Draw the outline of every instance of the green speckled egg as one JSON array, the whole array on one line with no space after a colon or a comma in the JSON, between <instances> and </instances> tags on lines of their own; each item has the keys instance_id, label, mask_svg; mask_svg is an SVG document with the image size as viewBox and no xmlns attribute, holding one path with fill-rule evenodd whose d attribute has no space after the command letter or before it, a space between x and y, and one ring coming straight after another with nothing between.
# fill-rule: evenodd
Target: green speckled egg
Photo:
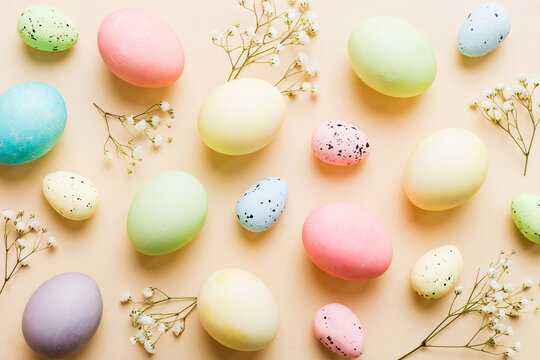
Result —
<instances>
[{"instance_id":1,"label":"green speckled egg","mask_svg":"<svg viewBox=\"0 0 540 360\"><path fill-rule=\"evenodd\" d=\"M26 8L21 14L18 21L18 33L27 45L39 50L53 52L66 50L72 47L78 40L78 31L73 21L64 13L53 7L45 5L33 5Z\"/></svg>"},{"instance_id":2,"label":"green speckled egg","mask_svg":"<svg viewBox=\"0 0 540 360\"><path fill-rule=\"evenodd\" d=\"M523 193L513 197L511 204L512 217L515 224L522 234L531 241L536 243L540 243L540 196L535 194Z\"/></svg>"}]
</instances>

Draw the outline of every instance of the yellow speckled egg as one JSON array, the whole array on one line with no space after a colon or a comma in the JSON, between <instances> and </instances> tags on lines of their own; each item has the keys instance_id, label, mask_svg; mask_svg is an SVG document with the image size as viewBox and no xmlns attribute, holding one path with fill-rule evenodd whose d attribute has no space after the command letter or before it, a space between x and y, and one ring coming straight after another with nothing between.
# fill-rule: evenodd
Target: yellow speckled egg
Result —
<instances>
[{"instance_id":1,"label":"yellow speckled egg","mask_svg":"<svg viewBox=\"0 0 540 360\"><path fill-rule=\"evenodd\" d=\"M198 127L200 135L205 144L217 152L229 155L242 155L251 153L259 150L271 142L279 130L283 122L285 114L285 102L282 94L275 86L263 80L251 78L244 78L228 82L214 89L205 100L200 110L198 120Z\"/></svg>"},{"instance_id":2,"label":"yellow speckled egg","mask_svg":"<svg viewBox=\"0 0 540 360\"><path fill-rule=\"evenodd\" d=\"M487 174L488 166L488 156L486 148L482 140L476 135L468 130L457 128L448 128L437 131L425 138L416 148L410 156L405 170L404 189L410 201L420 208L427 210L444 210L456 207L464 203L477 192L483 183Z\"/></svg>"},{"instance_id":3,"label":"yellow speckled egg","mask_svg":"<svg viewBox=\"0 0 540 360\"><path fill-rule=\"evenodd\" d=\"M276 334L278 327L278 312L276 303L270 291L258 277L245 270L228 268L215 272L206 279L198 294L198 311L201 323L208 333L217 341L230 348L242 351L254 351L262 349L272 341Z\"/></svg>"}]
</instances>

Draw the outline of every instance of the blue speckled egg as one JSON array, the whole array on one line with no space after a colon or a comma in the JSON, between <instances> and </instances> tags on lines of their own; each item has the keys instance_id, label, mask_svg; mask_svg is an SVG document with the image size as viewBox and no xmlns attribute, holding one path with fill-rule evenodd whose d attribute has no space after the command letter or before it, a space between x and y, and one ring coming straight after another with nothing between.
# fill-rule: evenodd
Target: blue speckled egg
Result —
<instances>
[{"instance_id":1,"label":"blue speckled egg","mask_svg":"<svg viewBox=\"0 0 540 360\"><path fill-rule=\"evenodd\" d=\"M240 224L246 229L253 232L261 232L269 229L275 224L282 214L286 206L288 199L288 187L285 181L279 178L266 178L256 183L247 190L238 201L236 209L237 217Z\"/></svg>"},{"instance_id":2,"label":"blue speckled egg","mask_svg":"<svg viewBox=\"0 0 540 360\"><path fill-rule=\"evenodd\" d=\"M482 56L492 51L504 41L510 31L511 23L510 16L504 7L495 3L486 3L478 6L471 12L463 24L458 39L458 47L461 53L470 57L477 57Z\"/></svg>"},{"instance_id":3,"label":"blue speckled egg","mask_svg":"<svg viewBox=\"0 0 540 360\"><path fill-rule=\"evenodd\" d=\"M0 164L9 165L18 165L30 162L46 154L58 141L64 130L67 117L66 107L63 99L59 92L49 85L38 82L26 82L15 86L9 89L0 96Z\"/></svg>"}]
</instances>

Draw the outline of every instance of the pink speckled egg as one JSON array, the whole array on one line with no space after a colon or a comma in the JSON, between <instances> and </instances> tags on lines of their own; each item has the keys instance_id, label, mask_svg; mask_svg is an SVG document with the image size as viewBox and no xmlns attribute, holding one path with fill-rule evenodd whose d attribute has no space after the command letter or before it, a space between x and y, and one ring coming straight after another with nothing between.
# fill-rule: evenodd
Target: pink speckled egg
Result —
<instances>
[{"instance_id":1,"label":"pink speckled egg","mask_svg":"<svg viewBox=\"0 0 540 360\"><path fill-rule=\"evenodd\" d=\"M391 243L384 229L377 220L363 210L352 204L335 202L323 205L311 212L304 222L302 234L304 247L308 255L317 266L326 272L336 277L347 280L367 280L375 278L383 274L391 264L393 250Z\"/></svg>"},{"instance_id":2,"label":"pink speckled egg","mask_svg":"<svg viewBox=\"0 0 540 360\"><path fill-rule=\"evenodd\" d=\"M332 303L324 306L316 312L314 319L314 330L317 337L328 349L343 358L356 358L363 354L365 343L365 339L362 327L356 315L347 306L337 303Z\"/></svg>"},{"instance_id":3,"label":"pink speckled egg","mask_svg":"<svg viewBox=\"0 0 540 360\"><path fill-rule=\"evenodd\" d=\"M98 32L98 47L103 60L111 72L121 79L133 85L148 88L156 88L168 86L176 81L182 73L184 68L184 53L181 43L173 29L159 16L149 11L141 9L128 8L115 11L108 15L102 22Z\"/></svg>"},{"instance_id":4,"label":"pink speckled egg","mask_svg":"<svg viewBox=\"0 0 540 360\"><path fill-rule=\"evenodd\" d=\"M364 133L352 124L342 121L328 121L319 125L312 134L311 143L313 152L317 158L326 163L342 166L347 166L356 164L365 159L369 156L371 150L368 138Z\"/></svg>"}]
</instances>

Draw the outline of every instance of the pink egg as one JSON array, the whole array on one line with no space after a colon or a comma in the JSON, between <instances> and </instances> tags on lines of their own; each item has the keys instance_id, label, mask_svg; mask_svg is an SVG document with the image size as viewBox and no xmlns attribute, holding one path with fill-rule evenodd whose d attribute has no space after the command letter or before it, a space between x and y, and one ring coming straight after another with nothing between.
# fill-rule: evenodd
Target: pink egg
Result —
<instances>
[{"instance_id":1,"label":"pink egg","mask_svg":"<svg viewBox=\"0 0 540 360\"><path fill-rule=\"evenodd\" d=\"M121 79L133 85L148 88L156 88L168 86L176 81L182 73L184 66L184 52L181 44L173 29L159 16L147 10L129 8L115 11L107 16L102 22L98 32L98 47L104 62L111 72Z\"/></svg>"},{"instance_id":2,"label":"pink egg","mask_svg":"<svg viewBox=\"0 0 540 360\"><path fill-rule=\"evenodd\" d=\"M356 358L363 354L365 343L365 339L362 327L357 317L349 308L344 305L336 303L332 303L326 305L319 309L315 315L313 324L315 333L318 339L330 350L336 354L344 358Z\"/></svg>"},{"instance_id":3,"label":"pink egg","mask_svg":"<svg viewBox=\"0 0 540 360\"><path fill-rule=\"evenodd\" d=\"M328 203L319 207L309 214L304 223L302 234L304 247L308 255L315 264L327 273L345 280L367 280L375 278L383 274L390 265L392 258L392 245L384 229L376 219L355 205L344 203Z\"/></svg>"},{"instance_id":4,"label":"pink egg","mask_svg":"<svg viewBox=\"0 0 540 360\"><path fill-rule=\"evenodd\" d=\"M328 121L319 125L312 134L311 144L314 155L324 162L335 165L343 166L354 165L367 158L371 151L370 145L367 136L360 130L352 124L342 121Z\"/></svg>"}]
</instances>

